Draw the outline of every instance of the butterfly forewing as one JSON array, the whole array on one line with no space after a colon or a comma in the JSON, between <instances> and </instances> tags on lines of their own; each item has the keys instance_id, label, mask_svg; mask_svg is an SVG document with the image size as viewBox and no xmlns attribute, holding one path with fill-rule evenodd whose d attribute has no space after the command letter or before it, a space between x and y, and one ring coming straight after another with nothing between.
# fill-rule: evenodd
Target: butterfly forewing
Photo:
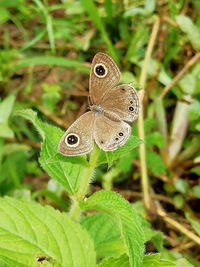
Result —
<instances>
[{"instance_id":1,"label":"butterfly forewing","mask_svg":"<svg viewBox=\"0 0 200 267\"><path fill-rule=\"evenodd\" d=\"M138 116L139 106L139 100L137 92L133 87L127 84L123 84L112 88L109 90L102 100L102 104L101 104L104 109L109 112L109 111L119 116L121 120L129 122L132 122L136 120Z\"/></svg>"},{"instance_id":2,"label":"butterfly forewing","mask_svg":"<svg viewBox=\"0 0 200 267\"><path fill-rule=\"evenodd\" d=\"M124 145L131 133L131 129L130 125L125 122L119 120L117 121L112 120L102 115L96 117L94 128L94 137L95 141L100 148L105 151L113 151L117 149L120 146Z\"/></svg>"},{"instance_id":3,"label":"butterfly forewing","mask_svg":"<svg viewBox=\"0 0 200 267\"><path fill-rule=\"evenodd\" d=\"M93 104L98 105L101 103L104 96L110 89L118 84L120 80L120 72L117 66L111 57L103 53L97 53L93 59L90 74L89 88L91 100Z\"/></svg>"},{"instance_id":4,"label":"butterfly forewing","mask_svg":"<svg viewBox=\"0 0 200 267\"><path fill-rule=\"evenodd\" d=\"M61 140L58 147L58 151L62 154L68 156L76 156L88 153L93 149L93 135L95 116L93 112L89 111L84 114L80 117L70 126L61 139Z\"/></svg>"}]
</instances>

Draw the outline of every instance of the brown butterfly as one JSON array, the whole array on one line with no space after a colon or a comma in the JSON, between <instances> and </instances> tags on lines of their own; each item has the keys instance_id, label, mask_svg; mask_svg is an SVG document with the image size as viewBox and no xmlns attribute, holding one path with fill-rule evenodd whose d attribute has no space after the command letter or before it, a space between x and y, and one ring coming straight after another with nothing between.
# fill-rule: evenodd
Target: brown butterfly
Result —
<instances>
[{"instance_id":1,"label":"brown butterfly","mask_svg":"<svg viewBox=\"0 0 200 267\"><path fill-rule=\"evenodd\" d=\"M120 80L120 72L117 66L111 57L103 53L97 53L93 59L90 74L89 88L90 110L81 116L70 126L61 139L58 148L59 153L68 156L75 156L85 154L91 152L95 142L103 151L114 151L120 146L124 145L131 133L131 127L128 123L135 121L138 117L139 105L139 101L137 91L129 84L117 85Z\"/></svg>"}]
</instances>

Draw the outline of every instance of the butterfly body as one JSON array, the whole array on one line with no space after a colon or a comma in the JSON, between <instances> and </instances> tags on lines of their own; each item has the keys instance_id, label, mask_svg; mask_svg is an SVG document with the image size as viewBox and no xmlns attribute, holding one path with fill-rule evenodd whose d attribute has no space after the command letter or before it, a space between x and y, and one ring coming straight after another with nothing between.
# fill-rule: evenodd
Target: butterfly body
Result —
<instances>
[{"instance_id":1,"label":"butterfly body","mask_svg":"<svg viewBox=\"0 0 200 267\"><path fill-rule=\"evenodd\" d=\"M97 53L92 62L89 87L90 91L90 110L77 119L69 128L61 139L57 150L62 154L68 156L74 156L89 153L93 149L94 141L103 151L114 151L120 146L124 145L131 133L131 127L129 124L137 119L139 108L139 99L136 90L129 84L117 85L120 80L120 71L112 59L108 55L101 53Z\"/></svg>"}]
</instances>

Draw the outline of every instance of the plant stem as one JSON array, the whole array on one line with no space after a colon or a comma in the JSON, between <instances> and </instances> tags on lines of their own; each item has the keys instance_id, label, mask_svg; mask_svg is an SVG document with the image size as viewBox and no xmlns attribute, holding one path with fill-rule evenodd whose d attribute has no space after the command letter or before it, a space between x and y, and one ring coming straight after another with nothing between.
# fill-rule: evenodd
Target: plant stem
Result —
<instances>
[{"instance_id":1,"label":"plant stem","mask_svg":"<svg viewBox=\"0 0 200 267\"><path fill-rule=\"evenodd\" d=\"M95 169L99 154L100 154L100 150L95 144L95 146L92 152L91 152L89 164L87 168L86 169L81 181L80 187L78 191L76 196L73 198L72 199L73 202L70 210L69 215L72 219L77 220L79 216L81 210L79 206L79 202L83 200L86 194L91 180Z\"/></svg>"},{"instance_id":2,"label":"plant stem","mask_svg":"<svg viewBox=\"0 0 200 267\"><path fill-rule=\"evenodd\" d=\"M156 17L155 20L153 27L145 56L145 57L140 78L140 84L144 89L140 91L140 100L141 104L138 121L138 130L140 139L141 139L145 142L144 121L143 101L145 92L145 86L147 75L147 70L155 42L159 27L160 23L160 21L159 17ZM141 175L141 181L142 185L143 195L144 204L147 209L150 209L150 199L149 184L147 171L146 158L146 150L145 145L144 143L140 145L140 155Z\"/></svg>"}]
</instances>

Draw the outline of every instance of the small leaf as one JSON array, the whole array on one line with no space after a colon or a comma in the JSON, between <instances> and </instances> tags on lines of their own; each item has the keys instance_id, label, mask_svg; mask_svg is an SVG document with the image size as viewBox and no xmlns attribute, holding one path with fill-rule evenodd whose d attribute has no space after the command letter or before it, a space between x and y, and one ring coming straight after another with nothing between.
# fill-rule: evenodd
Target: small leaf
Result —
<instances>
[{"instance_id":1,"label":"small leaf","mask_svg":"<svg viewBox=\"0 0 200 267\"><path fill-rule=\"evenodd\" d=\"M176 21L183 32L187 34L187 37L190 41L195 50L200 50L200 31L198 27L194 24L190 17L189 17L185 15L180 15L176 16Z\"/></svg>"},{"instance_id":2,"label":"small leaf","mask_svg":"<svg viewBox=\"0 0 200 267\"><path fill-rule=\"evenodd\" d=\"M153 151L147 151L147 163L148 167L154 175L166 174L166 168L162 159L160 155Z\"/></svg>"},{"instance_id":3,"label":"small leaf","mask_svg":"<svg viewBox=\"0 0 200 267\"><path fill-rule=\"evenodd\" d=\"M176 189L177 189L178 192L185 194L189 191L189 185L187 181L182 179L176 179L174 184Z\"/></svg>"},{"instance_id":4,"label":"small leaf","mask_svg":"<svg viewBox=\"0 0 200 267\"><path fill-rule=\"evenodd\" d=\"M91 237L94 242L95 250L97 254L97 257L101 258L104 257L116 257L126 252L123 242L120 236L120 231L118 226L115 221L109 216L105 214L99 213L92 213L94 214L88 216L82 217L81 222L81 224L89 233Z\"/></svg>"},{"instance_id":5,"label":"small leaf","mask_svg":"<svg viewBox=\"0 0 200 267\"><path fill-rule=\"evenodd\" d=\"M183 207L185 203L185 199L184 199L183 195L179 194L176 194L173 198L173 202L175 206L175 207L179 209Z\"/></svg>"},{"instance_id":6,"label":"small leaf","mask_svg":"<svg viewBox=\"0 0 200 267\"><path fill-rule=\"evenodd\" d=\"M87 199L87 201L81 203L81 206L84 210L93 209L109 214L116 221L120 228L122 237L127 248L128 253L129 257L130 267L137 267L141 266L144 254L144 241L145 239L141 221L141 217L139 215L131 206L126 200L122 198L122 196L116 193L102 190L97 192Z\"/></svg>"},{"instance_id":7,"label":"small leaf","mask_svg":"<svg viewBox=\"0 0 200 267\"><path fill-rule=\"evenodd\" d=\"M0 248L0 260L11 266L40 266L37 262L38 255L42 255L52 259L54 266L91 267L95 267L95 254L93 244L87 232L74 222L65 214L58 211L49 206L44 207L38 204L9 198L0 198L0 233L1 237Z\"/></svg>"},{"instance_id":8,"label":"small leaf","mask_svg":"<svg viewBox=\"0 0 200 267\"><path fill-rule=\"evenodd\" d=\"M194 102L190 105L189 110L189 114L188 114L190 121L198 120L200 117L200 102L196 100L194 100Z\"/></svg>"},{"instance_id":9,"label":"small leaf","mask_svg":"<svg viewBox=\"0 0 200 267\"><path fill-rule=\"evenodd\" d=\"M154 132L152 133L147 135L146 138L145 142L147 146L147 147L151 147L153 145L157 146L159 148L163 147L165 143L164 137L158 132Z\"/></svg>"},{"instance_id":10,"label":"small leaf","mask_svg":"<svg viewBox=\"0 0 200 267\"><path fill-rule=\"evenodd\" d=\"M192 187L191 191L192 195L198 198L200 198L200 185L195 185L197 186Z\"/></svg>"}]
</instances>

